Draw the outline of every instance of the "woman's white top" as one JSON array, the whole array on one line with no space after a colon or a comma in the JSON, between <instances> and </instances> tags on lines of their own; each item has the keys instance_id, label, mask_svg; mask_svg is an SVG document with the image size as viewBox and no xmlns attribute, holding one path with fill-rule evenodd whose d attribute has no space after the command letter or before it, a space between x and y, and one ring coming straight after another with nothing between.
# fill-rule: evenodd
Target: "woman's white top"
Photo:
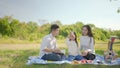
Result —
<instances>
[{"instance_id":1,"label":"woman's white top","mask_svg":"<svg viewBox=\"0 0 120 68\"><path fill-rule=\"evenodd\" d=\"M76 42L71 40L70 41L68 37L66 40L66 43L68 47L68 54L70 55L77 56L79 53L79 49Z\"/></svg>"},{"instance_id":2,"label":"woman's white top","mask_svg":"<svg viewBox=\"0 0 120 68\"><path fill-rule=\"evenodd\" d=\"M87 50L94 54L95 54L94 45L94 41L93 37L85 36L81 36L80 39L80 51L85 50Z\"/></svg>"}]
</instances>

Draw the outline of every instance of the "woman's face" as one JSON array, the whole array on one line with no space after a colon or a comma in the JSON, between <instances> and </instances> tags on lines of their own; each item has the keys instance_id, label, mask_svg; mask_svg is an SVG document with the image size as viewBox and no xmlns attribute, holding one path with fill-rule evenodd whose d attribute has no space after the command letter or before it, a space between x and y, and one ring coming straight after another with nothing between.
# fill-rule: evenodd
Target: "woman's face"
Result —
<instances>
[{"instance_id":1,"label":"woman's face","mask_svg":"<svg viewBox=\"0 0 120 68\"><path fill-rule=\"evenodd\" d=\"M88 34L88 29L85 27L83 27L82 30L82 34L85 36L89 35Z\"/></svg>"},{"instance_id":2,"label":"woman's face","mask_svg":"<svg viewBox=\"0 0 120 68\"><path fill-rule=\"evenodd\" d=\"M70 32L69 38L72 40L75 40L75 36L73 32Z\"/></svg>"}]
</instances>

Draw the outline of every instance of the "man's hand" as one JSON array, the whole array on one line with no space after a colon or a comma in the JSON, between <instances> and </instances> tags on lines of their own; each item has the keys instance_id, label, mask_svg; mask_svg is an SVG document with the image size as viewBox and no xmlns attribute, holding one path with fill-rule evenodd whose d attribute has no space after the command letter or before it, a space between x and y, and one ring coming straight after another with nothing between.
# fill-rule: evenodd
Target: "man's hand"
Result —
<instances>
[{"instance_id":1,"label":"man's hand","mask_svg":"<svg viewBox=\"0 0 120 68\"><path fill-rule=\"evenodd\" d=\"M52 52L59 53L61 53L61 50L60 49L56 49Z\"/></svg>"},{"instance_id":2,"label":"man's hand","mask_svg":"<svg viewBox=\"0 0 120 68\"><path fill-rule=\"evenodd\" d=\"M53 52L52 49L49 49L47 48L42 51L49 52Z\"/></svg>"},{"instance_id":3,"label":"man's hand","mask_svg":"<svg viewBox=\"0 0 120 68\"><path fill-rule=\"evenodd\" d=\"M60 49L49 49L47 48L42 51L49 52L61 53Z\"/></svg>"}]
</instances>

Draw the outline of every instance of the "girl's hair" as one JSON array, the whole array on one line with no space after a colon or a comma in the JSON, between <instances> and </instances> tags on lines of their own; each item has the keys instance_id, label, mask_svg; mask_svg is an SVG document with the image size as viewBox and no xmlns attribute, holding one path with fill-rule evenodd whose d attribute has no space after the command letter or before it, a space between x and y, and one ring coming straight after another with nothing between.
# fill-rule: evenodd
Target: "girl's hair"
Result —
<instances>
[{"instance_id":1,"label":"girl's hair","mask_svg":"<svg viewBox=\"0 0 120 68\"><path fill-rule=\"evenodd\" d=\"M78 45L77 36L75 32L73 32L75 36L75 41L78 47Z\"/></svg>"},{"instance_id":2,"label":"girl's hair","mask_svg":"<svg viewBox=\"0 0 120 68\"><path fill-rule=\"evenodd\" d=\"M77 36L75 32L72 33L75 35L75 41L78 47L78 45ZM71 39L70 38L70 40L71 40Z\"/></svg>"},{"instance_id":3,"label":"girl's hair","mask_svg":"<svg viewBox=\"0 0 120 68\"><path fill-rule=\"evenodd\" d=\"M82 28L86 27L88 31L88 34L86 34L90 37L94 37L93 36L91 29L89 25L85 25L81 28L84 29Z\"/></svg>"}]
</instances>

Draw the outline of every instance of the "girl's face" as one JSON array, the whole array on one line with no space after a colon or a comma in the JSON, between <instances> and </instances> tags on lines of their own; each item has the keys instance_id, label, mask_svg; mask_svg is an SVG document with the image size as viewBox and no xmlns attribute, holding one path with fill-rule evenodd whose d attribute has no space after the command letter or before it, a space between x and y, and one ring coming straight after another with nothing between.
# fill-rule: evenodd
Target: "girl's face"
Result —
<instances>
[{"instance_id":1,"label":"girl's face","mask_svg":"<svg viewBox=\"0 0 120 68\"><path fill-rule=\"evenodd\" d=\"M85 36L89 35L88 34L88 29L85 27L83 27L82 30L82 34Z\"/></svg>"},{"instance_id":2,"label":"girl's face","mask_svg":"<svg viewBox=\"0 0 120 68\"><path fill-rule=\"evenodd\" d=\"M73 32L70 32L69 39L74 40L75 40L75 36Z\"/></svg>"}]
</instances>

